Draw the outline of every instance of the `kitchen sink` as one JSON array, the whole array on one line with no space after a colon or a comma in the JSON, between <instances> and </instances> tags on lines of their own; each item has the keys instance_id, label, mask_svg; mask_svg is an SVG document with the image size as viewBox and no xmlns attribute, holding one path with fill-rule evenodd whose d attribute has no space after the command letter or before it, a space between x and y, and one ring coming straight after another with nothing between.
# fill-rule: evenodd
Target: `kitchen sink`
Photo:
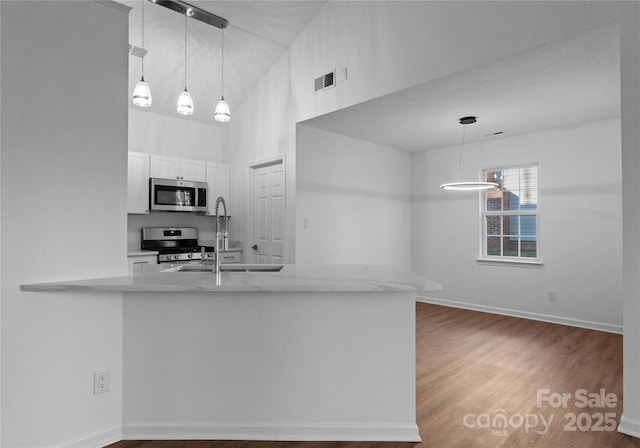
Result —
<instances>
[{"instance_id":1,"label":"kitchen sink","mask_svg":"<svg viewBox=\"0 0 640 448\"><path fill-rule=\"evenodd\" d=\"M278 272L285 266L280 264L243 264L232 263L228 264L222 264L220 268L221 272ZM161 271L163 272L213 272L213 266L196 263L191 264L184 264Z\"/></svg>"},{"instance_id":2,"label":"kitchen sink","mask_svg":"<svg viewBox=\"0 0 640 448\"><path fill-rule=\"evenodd\" d=\"M222 264L219 269L223 272L227 271L236 272L278 272L285 266L281 264L245 264L232 263L228 264Z\"/></svg>"}]
</instances>

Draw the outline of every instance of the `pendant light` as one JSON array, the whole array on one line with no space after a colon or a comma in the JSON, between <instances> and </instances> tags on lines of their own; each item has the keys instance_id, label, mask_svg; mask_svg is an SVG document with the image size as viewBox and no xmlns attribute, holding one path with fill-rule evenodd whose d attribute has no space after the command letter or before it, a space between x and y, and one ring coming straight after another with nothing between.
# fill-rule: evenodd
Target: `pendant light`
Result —
<instances>
[{"instance_id":1,"label":"pendant light","mask_svg":"<svg viewBox=\"0 0 640 448\"><path fill-rule=\"evenodd\" d=\"M468 116L459 119L459 123L464 126L463 129L463 137L458 164L455 177L455 182L445 183L440 186L442 189L462 191L477 190L484 190L498 187L498 184L494 182L472 181L460 182L459 177L462 160L464 146L466 134L466 126L470 124L475 124L478 119L474 116ZM480 142L480 137L476 127L476 132L478 135L478 139Z\"/></svg>"},{"instance_id":2,"label":"pendant light","mask_svg":"<svg viewBox=\"0 0 640 448\"><path fill-rule=\"evenodd\" d=\"M222 39L221 76L222 92L220 101L217 104L215 109L214 116L215 120L219 122L226 122L230 121L230 110L228 105L224 98L224 27L222 30Z\"/></svg>"},{"instance_id":3,"label":"pendant light","mask_svg":"<svg viewBox=\"0 0 640 448\"><path fill-rule=\"evenodd\" d=\"M183 92L179 95L177 103L177 112L182 115L192 115L194 110L193 102L190 94L187 89L187 18L188 14L185 13L184 17L185 21L185 40L184 47L185 61L184 65L185 69L185 87Z\"/></svg>"},{"instance_id":4,"label":"pendant light","mask_svg":"<svg viewBox=\"0 0 640 448\"><path fill-rule=\"evenodd\" d=\"M142 0L142 46L143 54L141 58L141 78L135 87L133 92L132 101L134 105L141 107L150 107L152 103L152 98L150 89L144 78L144 59L146 55L144 45L144 5L147 0Z\"/></svg>"}]
</instances>

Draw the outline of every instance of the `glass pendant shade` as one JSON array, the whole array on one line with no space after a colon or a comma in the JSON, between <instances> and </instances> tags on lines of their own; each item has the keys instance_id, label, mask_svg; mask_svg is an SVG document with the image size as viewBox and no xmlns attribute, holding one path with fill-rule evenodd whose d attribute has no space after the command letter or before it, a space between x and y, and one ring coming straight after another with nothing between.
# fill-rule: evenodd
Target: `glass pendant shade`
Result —
<instances>
[{"instance_id":1,"label":"glass pendant shade","mask_svg":"<svg viewBox=\"0 0 640 448\"><path fill-rule=\"evenodd\" d=\"M226 122L230 121L230 111L229 107L227 103L224 99L223 95L221 99L217 104L215 109L214 116L215 120L219 122Z\"/></svg>"},{"instance_id":2,"label":"glass pendant shade","mask_svg":"<svg viewBox=\"0 0 640 448\"><path fill-rule=\"evenodd\" d=\"M144 0L142 0L142 48L143 53L141 57L141 80L136 85L132 97L133 104L140 107L150 107L152 104L152 95L149 86L144 79L144 58L146 54L144 42Z\"/></svg>"},{"instance_id":3,"label":"glass pendant shade","mask_svg":"<svg viewBox=\"0 0 640 448\"><path fill-rule=\"evenodd\" d=\"M194 107L191 95L185 87L185 90L179 95L177 103L177 112L182 115L192 115L193 113Z\"/></svg>"},{"instance_id":4,"label":"glass pendant shade","mask_svg":"<svg viewBox=\"0 0 640 448\"><path fill-rule=\"evenodd\" d=\"M134 105L141 107L150 107L152 104L152 97L150 89L147 83L145 81L143 76L137 84L134 90L132 100Z\"/></svg>"}]
</instances>

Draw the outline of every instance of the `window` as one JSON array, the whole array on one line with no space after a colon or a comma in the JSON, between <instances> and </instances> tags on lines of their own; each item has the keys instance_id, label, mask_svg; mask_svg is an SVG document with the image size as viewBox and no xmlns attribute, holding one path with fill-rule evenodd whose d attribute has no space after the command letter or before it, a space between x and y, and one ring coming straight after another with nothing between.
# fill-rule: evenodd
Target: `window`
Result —
<instances>
[{"instance_id":1,"label":"window","mask_svg":"<svg viewBox=\"0 0 640 448\"><path fill-rule=\"evenodd\" d=\"M508 261L539 261L538 224L537 165L510 168L485 170L484 174L486 181L497 183L500 187L484 191L482 195L482 238L483 242L482 259Z\"/></svg>"}]
</instances>

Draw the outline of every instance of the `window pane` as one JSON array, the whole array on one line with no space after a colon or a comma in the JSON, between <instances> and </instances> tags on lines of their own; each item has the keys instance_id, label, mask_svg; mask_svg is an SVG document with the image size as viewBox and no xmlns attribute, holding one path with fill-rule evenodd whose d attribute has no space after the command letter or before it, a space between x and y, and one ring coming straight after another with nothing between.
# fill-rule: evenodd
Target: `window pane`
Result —
<instances>
[{"instance_id":1,"label":"window pane","mask_svg":"<svg viewBox=\"0 0 640 448\"><path fill-rule=\"evenodd\" d=\"M486 211L502 211L502 206L503 198L502 191L496 187L495 189L487 190L485 194L487 198L486 203Z\"/></svg>"},{"instance_id":2,"label":"window pane","mask_svg":"<svg viewBox=\"0 0 640 448\"><path fill-rule=\"evenodd\" d=\"M502 171L500 170L490 170L486 172L486 181L489 182L494 182L501 186L502 184Z\"/></svg>"},{"instance_id":3,"label":"window pane","mask_svg":"<svg viewBox=\"0 0 640 448\"><path fill-rule=\"evenodd\" d=\"M537 218L538 217L534 216L525 215L520 217L520 220L522 240L531 240L535 241L537 232Z\"/></svg>"},{"instance_id":4,"label":"window pane","mask_svg":"<svg viewBox=\"0 0 640 448\"><path fill-rule=\"evenodd\" d=\"M501 217L499 216L488 216L487 219L487 225L486 229L487 231L487 235L501 235Z\"/></svg>"},{"instance_id":5,"label":"window pane","mask_svg":"<svg viewBox=\"0 0 640 448\"><path fill-rule=\"evenodd\" d=\"M518 220L518 216L503 216L504 221L503 226L504 232L503 230L503 235L508 235L512 237L517 237L519 233Z\"/></svg>"},{"instance_id":6,"label":"window pane","mask_svg":"<svg viewBox=\"0 0 640 448\"><path fill-rule=\"evenodd\" d=\"M519 257L519 242L517 237L513 237L505 236L503 239L503 256L512 257Z\"/></svg>"},{"instance_id":7,"label":"window pane","mask_svg":"<svg viewBox=\"0 0 640 448\"><path fill-rule=\"evenodd\" d=\"M487 255L492 256L498 256L502 255L501 250L501 244L500 237L488 237L487 240Z\"/></svg>"},{"instance_id":8,"label":"window pane","mask_svg":"<svg viewBox=\"0 0 640 448\"><path fill-rule=\"evenodd\" d=\"M524 257L533 257L533 258L537 257L537 243L535 240L531 241L526 241L522 240L521 243L521 256Z\"/></svg>"},{"instance_id":9,"label":"window pane","mask_svg":"<svg viewBox=\"0 0 640 448\"><path fill-rule=\"evenodd\" d=\"M486 190L482 196L484 204L484 236L486 254L492 256L537 258L537 221L538 199L537 166L532 166L488 170L484 172L486 181L498 183L499 188Z\"/></svg>"}]
</instances>

